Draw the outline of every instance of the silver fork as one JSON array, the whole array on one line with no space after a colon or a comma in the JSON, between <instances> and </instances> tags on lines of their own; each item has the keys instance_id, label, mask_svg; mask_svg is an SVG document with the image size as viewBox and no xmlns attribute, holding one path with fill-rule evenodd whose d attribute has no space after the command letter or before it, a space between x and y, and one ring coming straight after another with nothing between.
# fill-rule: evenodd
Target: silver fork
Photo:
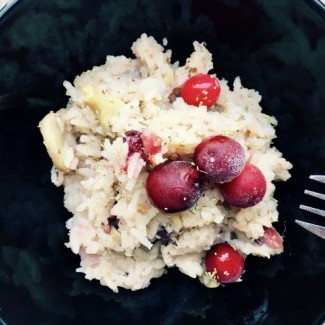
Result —
<instances>
[{"instance_id":1,"label":"silver fork","mask_svg":"<svg viewBox=\"0 0 325 325\"><path fill-rule=\"evenodd\" d=\"M6 11L7 12L18 0L0 0L0 17L4 15Z\"/></svg>"},{"instance_id":2,"label":"silver fork","mask_svg":"<svg viewBox=\"0 0 325 325\"><path fill-rule=\"evenodd\" d=\"M316 235L324 239L325 239L325 227L318 225L309 223L299 220L295 220L296 223L307 230ZM306 211L325 217L325 210L315 208L304 205L300 205L299 208ZM313 191L305 190L304 193L320 199L325 200L325 194L318 193ZM320 182L325 184L325 175L311 175L309 178Z\"/></svg>"}]
</instances>

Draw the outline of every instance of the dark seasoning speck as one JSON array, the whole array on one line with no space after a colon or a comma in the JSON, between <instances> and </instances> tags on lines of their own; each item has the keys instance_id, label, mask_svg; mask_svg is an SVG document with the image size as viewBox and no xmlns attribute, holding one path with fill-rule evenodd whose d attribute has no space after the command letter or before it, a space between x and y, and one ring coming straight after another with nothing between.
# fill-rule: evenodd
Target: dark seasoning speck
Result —
<instances>
[{"instance_id":1,"label":"dark seasoning speck","mask_svg":"<svg viewBox=\"0 0 325 325\"><path fill-rule=\"evenodd\" d=\"M164 246L166 246L170 243L176 246L177 246L177 244L176 240L171 237L175 236L176 238L177 234L178 233L172 232L169 233L164 226L161 226L159 230L158 230L156 235L158 239L159 239Z\"/></svg>"},{"instance_id":2,"label":"dark seasoning speck","mask_svg":"<svg viewBox=\"0 0 325 325\"><path fill-rule=\"evenodd\" d=\"M114 227L117 231L119 228L119 223L120 221L118 217L116 216L112 216L108 218L108 222L109 226Z\"/></svg>"}]
</instances>

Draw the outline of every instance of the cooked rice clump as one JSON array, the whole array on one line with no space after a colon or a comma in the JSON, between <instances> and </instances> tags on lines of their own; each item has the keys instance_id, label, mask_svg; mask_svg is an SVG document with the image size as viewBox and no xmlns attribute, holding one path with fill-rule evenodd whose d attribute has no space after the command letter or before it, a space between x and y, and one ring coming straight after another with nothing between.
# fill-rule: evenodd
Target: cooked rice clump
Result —
<instances>
[{"instance_id":1,"label":"cooked rice clump","mask_svg":"<svg viewBox=\"0 0 325 325\"><path fill-rule=\"evenodd\" d=\"M64 82L69 100L67 107L47 115L40 125L46 146L54 164L51 175L55 185L64 187L64 205L73 215L66 223L69 233L68 247L82 259L77 271L84 273L88 280L96 279L116 292L120 287L136 290L147 287L152 279L162 276L168 267L175 267L192 278L198 277L208 288L220 285L205 272L204 262L205 254L214 244L227 241L244 255L253 255L267 257L277 253L267 246L258 244L255 240L264 235L263 226L271 227L278 218L277 201L272 197L275 189L273 181L289 179L291 165L272 144L275 134L276 119L263 113L260 104L261 96L254 90L244 88L239 78L235 79L232 91L225 80L221 80L221 93L216 105L207 111L205 106L195 107L186 104L180 96L170 101L170 94L192 75L209 72L213 68L212 57L204 45L194 41L194 51L181 67L178 62L171 63L171 50L166 50L151 37L144 34L131 45L135 58L128 58L124 56L107 56L105 64L83 73L75 79L73 83ZM203 194L195 206L183 212L172 214L163 213L150 203L145 186L148 170L145 162L137 153L128 160L127 173L125 168L128 152L128 145L125 141L125 133L130 130L137 130L147 134L155 134L161 139L162 150L151 158L153 166L173 156L191 160L195 148L202 140L213 135L226 135L238 141L245 150L247 161L257 166L263 173L267 182L267 191L263 200L254 207L243 209L226 207L216 186L206 183ZM162 242L159 234L163 228L171 235L173 242ZM104 109L107 105L113 108Z\"/></svg>"}]
</instances>

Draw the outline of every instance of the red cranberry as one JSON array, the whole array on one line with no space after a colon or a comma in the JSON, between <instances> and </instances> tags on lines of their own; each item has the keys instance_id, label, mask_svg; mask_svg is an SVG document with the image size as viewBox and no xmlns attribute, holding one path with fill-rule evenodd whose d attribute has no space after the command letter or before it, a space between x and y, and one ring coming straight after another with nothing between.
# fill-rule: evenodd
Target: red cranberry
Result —
<instances>
[{"instance_id":1,"label":"red cranberry","mask_svg":"<svg viewBox=\"0 0 325 325\"><path fill-rule=\"evenodd\" d=\"M220 184L219 188L225 200L225 202L232 206L241 208L245 208L253 206L259 203L263 198L265 194L266 190L266 181L264 176L260 170L255 166L251 164L246 163L242 171L238 176L228 183Z\"/></svg>"},{"instance_id":2,"label":"red cranberry","mask_svg":"<svg viewBox=\"0 0 325 325\"><path fill-rule=\"evenodd\" d=\"M276 251L283 251L283 239L281 235L273 228L268 227L264 226L264 232L263 236L258 239L257 238L257 242L261 244L265 244L270 248Z\"/></svg>"},{"instance_id":3,"label":"red cranberry","mask_svg":"<svg viewBox=\"0 0 325 325\"><path fill-rule=\"evenodd\" d=\"M131 130L127 132L126 133L126 140L128 144L129 149L128 156L129 157L134 153L138 152L141 153L141 158L146 161L148 161L148 156L144 151L144 146L142 138L142 133L139 131L135 130Z\"/></svg>"},{"instance_id":4,"label":"red cranberry","mask_svg":"<svg viewBox=\"0 0 325 325\"><path fill-rule=\"evenodd\" d=\"M205 261L206 271L214 275L220 283L227 283L234 282L239 279L242 274L244 270L244 259L242 255L233 247L226 243L222 243L216 245L210 249L206 256Z\"/></svg>"},{"instance_id":5,"label":"red cranberry","mask_svg":"<svg viewBox=\"0 0 325 325\"><path fill-rule=\"evenodd\" d=\"M207 74L198 74L187 79L181 88L180 93L181 96L187 104L197 106L205 105L208 109L215 104L219 97L221 89L218 79L211 76Z\"/></svg>"},{"instance_id":6,"label":"red cranberry","mask_svg":"<svg viewBox=\"0 0 325 325\"><path fill-rule=\"evenodd\" d=\"M243 147L235 140L226 136L218 135L203 140L196 148L194 154L194 160L199 169L206 174L207 179L218 183L229 182L237 176L239 175L245 163L245 153Z\"/></svg>"},{"instance_id":7,"label":"red cranberry","mask_svg":"<svg viewBox=\"0 0 325 325\"><path fill-rule=\"evenodd\" d=\"M153 203L160 209L166 212L176 212L185 210L193 206L201 195L202 191L201 175L195 167L186 161L168 161L154 167L147 178L146 186L148 194Z\"/></svg>"},{"instance_id":8,"label":"red cranberry","mask_svg":"<svg viewBox=\"0 0 325 325\"><path fill-rule=\"evenodd\" d=\"M144 151L150 156L150 155L154 155L160 152L161 150L161 138L156 135L157 134L152 133L148 134L149 135L143 133L141 137L143 142Z\"/></svg>"}]
</instances>

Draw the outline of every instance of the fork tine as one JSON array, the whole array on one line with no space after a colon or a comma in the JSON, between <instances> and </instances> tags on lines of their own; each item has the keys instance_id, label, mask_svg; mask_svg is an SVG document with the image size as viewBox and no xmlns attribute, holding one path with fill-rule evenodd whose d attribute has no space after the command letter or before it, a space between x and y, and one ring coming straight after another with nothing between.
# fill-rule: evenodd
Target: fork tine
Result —
<instances>
[{"instance_id":1,"label":"fork tine","mask_svg":"<svg viewBox=\"0 0 325 325\"><path fill-rule=\"evenodd\" d=\"M325 175L310 175L309 177L310 179L318 181L322 183L325 183Z\"/></svg>"},{"instance_id":2,"label":"fork tine","mask_svg":"<svg viewBox=\"0 0 325 325\"><path fill-rule=\"evenodd\" d=\"M309 231L314 234L318 236L323 239L325 239L325 227L309 223L298 220L295 220L296 223L308 231Z\"/></svg>"},{"instance_id":3,"label":"fork tine","mask_svg":"<svg viewBox=\"0 0 325 325\"><path fill-rule=\"evenodd\" d=\"M323 239L325 239L325 227L315 224L309 223L299 220L295 220L296 223L308 231L318 236ZM300 205L299 208L306 211L325 217L325 210L315 208L304 205ZM324 200L325 200L325 194L320 193L308 190L305 190L304 193L311 196ZM325 175L310 175L309 178L313 180L315 180L322 183L325 183Z\"/></svg>"},{"instance_id":4,"label":"fork tine","mask_svg":"<svg viewBox=\"0 0 325 325\"><path fill-rule=\"evenodd\" d=\"M306 211L323 216L325 217L325 210L319 209L318 209L304 205L300 205L299 208Z\"/></svg>"},{"instance_id":5,"label":"fork tine","mask_svg":"<svg viewBox=\"0 0 325 325\"><path fill-rule=\"evenodd\" d=\"M311 196L324 200L325 200L325 194L323 194L316 192L308 190L305 190L304 193Z\"/></svg>"}]
</instances>

